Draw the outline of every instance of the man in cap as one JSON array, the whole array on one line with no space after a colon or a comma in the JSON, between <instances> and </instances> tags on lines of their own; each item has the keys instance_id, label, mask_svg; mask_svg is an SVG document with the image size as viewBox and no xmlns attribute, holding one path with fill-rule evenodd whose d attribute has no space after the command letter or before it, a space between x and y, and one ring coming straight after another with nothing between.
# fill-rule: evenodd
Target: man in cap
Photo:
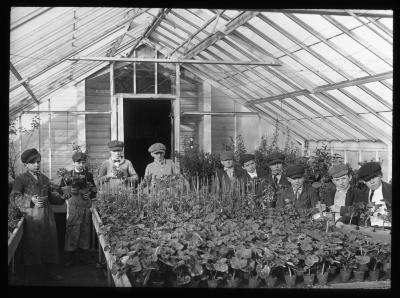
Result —
<instances>
[{"instance_id":1,"label":"man in cap","mask_svg":"<svg viewBox=\"0 0 400 298\"><path fill-rule=\"evenodd\" d=\"M309 185L304 183L305 179L304 175L305 171L304 166L300 164L289 165L286 171L287 178L291 186L287 188L281 189L277 194L277 198L276 207L282 207L288 204L294 205L296 209L307 209L314 208L319 200L319 196L316 190Z\"/></svg>"},{"instance_id":2,"label":"man in cap","mask_svg":"<svg viewBox=\"0 0 400 298\"><path fill-rule=\"evenodd\" d=\"M123 150L124 148L124 142L116 140L113 140L108 143L110 154L110 158L104 161L101 166L98 175L97 180L100 185L107 182L111 185L109 186L117 185L121 183L121 181L131 184L138 180L138 176L130 160L124 158Z\"/></svg>"},{"instance_id":3,"label":"man in cap","mask_svg":"<svg viewBox=\"0 0 400 298\"><path fill-rule=\"evenodd\" d=\"M220 153L220 161L223 167L222 169L216 169L216 175L219 182L221 186L226 186L226 187L230 186L232 181L240 179L243 179L246 173L242 168L237 165L235 165L234 158L234 153L231 151L224 151Z\"/></svg>"},{"instance_id":4,"label":"man in cap","mask_svg":"<svg viewBox=\"0 0 400 298\"><path fill-rule=\"evenodd\" d=\"M50 204L55 204L59 205L64 204L64 200L56 193L51 192L50 179L40 172L41 154L34 148L23 151L21 155L21 160L26 168L25 172L16 177L10 197L10 202L15 205L25 214L24 229L22 244L23 261L27 272L28 279L35 279L39 276L37 272L43 264L47 278L58 281L63 280L63 277L55 273L59 261L56 224L53 212Z\"/></svg>"},{"instance_id":5,"label":"man in cap","mask_svg":"<svg viewBox=\"0 0 400 298\"><path fill-rule=\"evenodd\" d=\"M359 201L359 191L355 187L350 184L352 177L350 173L350 170L346 164L337 164L328 169L328 173L332 178L332 182L335 186L331 188L329 187L326 191L321 194L322 210L326 206L328 206L330 210L334 215L334 220L340 223L344 223L348 224L351 216L350 211L350 207L355 202ZM358 219L354 216L352 219L352 224L357 224Z\"/></svg>"},{"instance_id":6,"label":"man in cap","mask_svg":"<svg viewBox=\"0 0 400 298\"><path fill-rule=\"evenodd\" d=\"M166 148L164 144L160 143L154 143L148 148L149 154L153 157L154 161L147 165L145 171L144 175L146 182L150 183L154 183L154 178L159 178L176 173L175 163L170 159L166 159L165 156Z\"/></svg>"},{"instance_id":7,"label":"man in cap","mask_svg":"<svg viewBox=\"0 0 400 298\"><path fill-rule=\"evenodd\" d=\"M78 257L77 253L79 248L80 253L79 257L82 262L85 262L85 253L86 255L90 245L90 227L92 199L96 198L96 189L92 173L88 172L86 167L87 155L82 152L78 151L73 153L72 160L74 164L74 168L69 173L69 179L62 179L60 183L60 188L67 189L64 187L71 186L71 191L64 192L64 195L67 200L67 213L66 224L65 245L64 249L66 253L66 259L65 266L70 266L76 262Z\"/></svg>"},{"instance_id":8,"label":"man in cap","mask_svg":"<svg viewBox=\"0 0 400 298\"><path fill-rule=\"evenodd\" d=\"M283 173L283 166L285 158L284 154L280 152L272 152L267 158L267 163L270 169L270 173L267 178L270 183L274 186L275 190L276 191L277 191L281 188L286 186L290 186L290 184L286 177Z\"/></svg>"},{"instance_id":9,"label":"man in cap","mask_svg":"<svg viewBox=\"0 0 400 298\"><path fill-rule=\"evenodd\" d=\"M385 222L381 215L388 215L388 210L392 210L392 186L382 180L382 172L380 163L376 162L368 162L362 165L358 171L358 176L365 184L369 188L361 194L361 201L371 203L377 205L381 205L374 213L370 220L371 226L391 226L391 222Z\"/></svg>"}]
</instances>

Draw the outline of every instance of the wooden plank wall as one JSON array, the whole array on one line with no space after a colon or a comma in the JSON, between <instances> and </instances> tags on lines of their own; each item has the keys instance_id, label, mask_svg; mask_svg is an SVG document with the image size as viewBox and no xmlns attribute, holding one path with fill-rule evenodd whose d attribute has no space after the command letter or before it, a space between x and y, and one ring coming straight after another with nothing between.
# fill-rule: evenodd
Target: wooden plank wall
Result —
<instances>
[{"instance_id":1,"label":"wooden plank wall","mask_svg":"<svg viewBox=\"0 0 400 298\"><path fill-rule=\"evenodd\" d=\"M109 158L109 151L107 145L111 138L111 114L86 114L86 144L88 152L90 158L89 163L94 164L99 166L105 159ZM86 111L110 111L110 97L109 74L106 74L100 77L86 80Z\"/></svg>"}]
</instances>

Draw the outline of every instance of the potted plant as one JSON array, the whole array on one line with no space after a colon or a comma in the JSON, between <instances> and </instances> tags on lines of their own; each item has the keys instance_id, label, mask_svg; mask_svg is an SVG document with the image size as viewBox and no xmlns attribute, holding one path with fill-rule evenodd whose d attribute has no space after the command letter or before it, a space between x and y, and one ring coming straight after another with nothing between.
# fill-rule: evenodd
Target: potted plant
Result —
<instances>
[{"instance_id":1,"label":"potted plant","mask_svg":"<svg viewBox=\"0 0 400 298\"><path fill-rule=\"evenodd\" d=\"M349 280L352 273L352 268L350 267L350 263L352 255L352 254L347 248L343 250L340 255L336 256L335 260L339 261L340 265L340 277L342 282L346 282Z\"/></svg>"},{"instance_id":2,"label":"potted plant","mask_svg":"<svg viewBox=\"0 0 400 298\"><path fill-rule=\"evenodd\" d=\"M287 271L284 276L286 284L289 288L294 287L296 283L297 276L295 268L295 265L291 262L285 262Z\"/></svg>"},{"instance_id":3,"label":"potted plant","mask_svg":"<svg viewBox=\"0 0 400 298\"><path fill-rule=\"evenodd\" d=\"M327 284L327 283L329 272L325 270L325 268L326 260L323 259L321 263L322 263L322 267L321 271L318 271L317 274L317 279L319 283L319 285L324 286Z\"/></svg>"},{"instance_id":4,"label":"potted plant","mask_svg":"<svg viewBox=\"0 0 400 298\"><path fill-rule=\"evenodd\" d=\"M353 272L354 274L354 279L357 281L363 281L364 279L365 274L366 270L362 267L370 263L370 258L369 256L361 255L363 256L356 255L354 261L355 259L355 264Z\"/></svg>"},{"instance_id":5,"label":"potted plant","mask_svg":"<svg viewBox=\"0 0 400 298\"><path fill-rule=\"evenodd\" d=\"M315 276L315 274L310 272L312 271L311 270L314 265L318 263L319 259L318 255L312 254L311 255L307 255L304 262L306 266L304 268L304 272L307 274L303 274L303 276L304 282L306 286L312 286L314 282Z\"/></svg>"},{"instance_id":6,"label":"potted plant","mask_svg":"<svg viewBox=\"0 0 400 298\"><path fill-rule=\"evenodd\" d=\"M61 168L57 171L57 175L61 178L61 180L65 186L61 187L61 189L64 195L71 195L71 186L72 178L70 172L65 168Z\"/></svg>"},{"instance_id":7,"label":"potted plant","mask_svg":"<svg viewBox=\"0 0 400 298\"><path fill-rule=\"evenodd\" d=\"M230 265L233 270L233 274L228 274L229 278L227 280L227 286L231 288L237 287L239 284L240 280L238 277L237 279L236 270L241 270L246 267L247 263L247 260L245 259L239 258L236 256L235 256L230 259Z\"/></svg>"}]
</instances>

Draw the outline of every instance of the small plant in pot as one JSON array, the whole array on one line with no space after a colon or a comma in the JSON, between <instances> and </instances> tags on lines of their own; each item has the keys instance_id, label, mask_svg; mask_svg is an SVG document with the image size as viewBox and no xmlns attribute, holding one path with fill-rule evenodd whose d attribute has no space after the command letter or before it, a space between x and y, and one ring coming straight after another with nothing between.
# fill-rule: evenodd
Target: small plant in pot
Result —
<instances>
[{"instance_id":1,"label":"small plant in pot","mask_svg":"<svg viewBox=\"0 0 400 298\"><path fill-rule=\"evenodd\" d=\"M370 261L370 257L368 256L362 256L356 255L354 261L354 271L353 269L354 277L355 281L363 281L364 279L365 273L366 271L362 266L368 265Z\"/></svg>"},{"instance_id":2,"label":"small plant in pot","mask_svg":"<svg viewBox=\"0 0 400 298\"><path fill-rule=\"evenodd\" d=\"M346 282L349 280L352 273L352 268L350 267L350 263L352 255L352 254L349 250L345 249L342 253L335 258L340 264L340 277L342 282Z\"/></svg>"},{"instance_id":3,"label":"small plant in pot","mask_svg":"<svg viewBox=\"0 0 400 298\"><path fill-rule=\"evenodd\" d=\"M231 288L238 287L240 280L237 276L237 270L241 270L247 266L247 260L242 258L239 258L235 256L230 259L230 265L233 270L233 274L229 274L229 276L227 280L227 287Z\"/></svg>"},{"instance_id":4,"label":"small plant in pot","mask_svg":"<svg viewBox=\"0 0 400 298\"><path fill-rule=\"evenodd\" d=\"M250 275L248 284L249 288L257 288L259 285L261 281L259 274L259 273L262 268L259 266L256 267L255 265L255 261L251 259L247 267L244 268L247 269ZM254 273L255 271L255 275Z\"/></svg>"},{"instance_id":5,"label":"small plant in pot","mask_svg":"<svg viewBox=\"0 0 400 298\"><path fill-rule=\"evenodd\" d=\"M295 286L297 277L295 266L292 262L286 262L287 274L286 272L284 276L286 284L289 288L290 288Z\"/></svg>"},{"instance_id":6,"label":"small plant in pot","mask_svg":"<svg viewBox=\"0 0 400 298\"><path fill-rule=\"evenodd\" d=\"M217 288L219 282L222 278L221 276L217 276L218 272L227 273L229 268L227 264L226 265L227 259L225 258L220 258L222 259L218 259L216 263L214 264L207 263L206 266L210 273L210 279L207 280L208 286L208 287L213 288Z\"/></svg>"},{"instance_id":7,"label":"small plant in pot","mask_svg":"<svg viewBox=\"0 0 400 298\"><path fill-rule=\"evenodd\" d=\"M327 284L328 277L329 273L326 269L325 267L327 262L323 258L322 262L321 271L317 271L317 279L319 283L319 285L324 286Z\"/></svg>"},{"instance_id":8,"label":"small plant in pot","mask_svg":"<svg viewBox=\"0 0 400 298\"><path fill-rule=\"evenodd\" d=\"M312 267L319 262L319 258L317 255L311 254L313 255L307 255L304 262L305 264L303 277L305 285L308 286L312 286L314 282L315 278L315 274L311 272Z\"/></svg>"}]
</instances>

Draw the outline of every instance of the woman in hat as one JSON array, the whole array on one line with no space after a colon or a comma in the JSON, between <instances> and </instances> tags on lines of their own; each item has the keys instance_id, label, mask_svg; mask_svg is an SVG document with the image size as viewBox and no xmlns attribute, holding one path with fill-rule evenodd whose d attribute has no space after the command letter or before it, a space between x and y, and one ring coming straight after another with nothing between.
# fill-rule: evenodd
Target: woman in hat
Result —
<instances>
[{"instance_id":1,"label":"woman in hat","mask_svg":"<svg viewBox=\"0 0 400 298\"><path fill-rule=\"evenodd\" d=\"M305 174L305 170L303 165L289 165L286 171L287 178L291 186L283 189L277 193L277 198L276 207L282 207L288 204L294 205L296 209L309 209L315 207L319 200L319 196L317 192L314 188L309 185L304 183L305 179L304 174Z\"/></svg>"},{"instance_id":2,"label":"woman in hat","mask_svg":"<svg viewBox=\"0 0 400 298\"><path fill-rule=\"evenodd\" d=\"M99 172L97 179L99 185L108 182L110 186L115 185L119 185L121 181L131 184L138 180L138 176L131 162L123 156L124 143L117 140L113 140L108 143L108 145L110 152L110 158L104 161L101 166Z\"/></svg>"},{"instance_id":3,"label":"woman in hat","mask_svg":"<svg viewBox=\"0 0 400 298\"><path fill-rule=\"evenodd\" d=\"M50 182L49 178L40 172L41 155L36 149L32 148L24 151L21 155L21 160L26 168L25 172L16 177L10 197L10 201L18 207L25 215L25 223L22 243L23 259L28 275L28 279L35 278L38 276L36 271L38 267L43 265L46 273L46 277L58 281L63 280L63 277L55 273L56 266L59 262L57 236L56 224L53 212L50 204L62 205L65 201L56 193L51 192Z\"/></svg>"},{"instance_id":4,"label":"woman in hat","mask_svg":"<svg viewBox=\"0 0 400 298\"><path fill-rule=\"evenodd\" d=\"M144 177L146 183L153 183L155 178L160 178L167 175L175 174L176 170L174 162L170 159L165 159L165 154L166 148L164 144L160 143L155 143L150 146L148 150L151 156L153 157L154 161L146 166Z\"/></svg>"},{"instance_id":5,"label":"woman in hat","mask_svg":"<svg viewBox=\"0 0 400 298\"><path fill-rule=\"evenodd\" d=\"M80 250L80 260L85 261L85 252L89 249L90 243L90 227L92 199L96 198L96 189L93 176L86 168L87 155L82 152L74 152L72 156L74 167L69 173L69 179L62 179L59 187L71 186L71 192L67 191L63 194L67 200L67 215L66 224L65 245L66 259L65 266L70 266L76 262L78 249Z\"/></svg>"}]
</instances>

